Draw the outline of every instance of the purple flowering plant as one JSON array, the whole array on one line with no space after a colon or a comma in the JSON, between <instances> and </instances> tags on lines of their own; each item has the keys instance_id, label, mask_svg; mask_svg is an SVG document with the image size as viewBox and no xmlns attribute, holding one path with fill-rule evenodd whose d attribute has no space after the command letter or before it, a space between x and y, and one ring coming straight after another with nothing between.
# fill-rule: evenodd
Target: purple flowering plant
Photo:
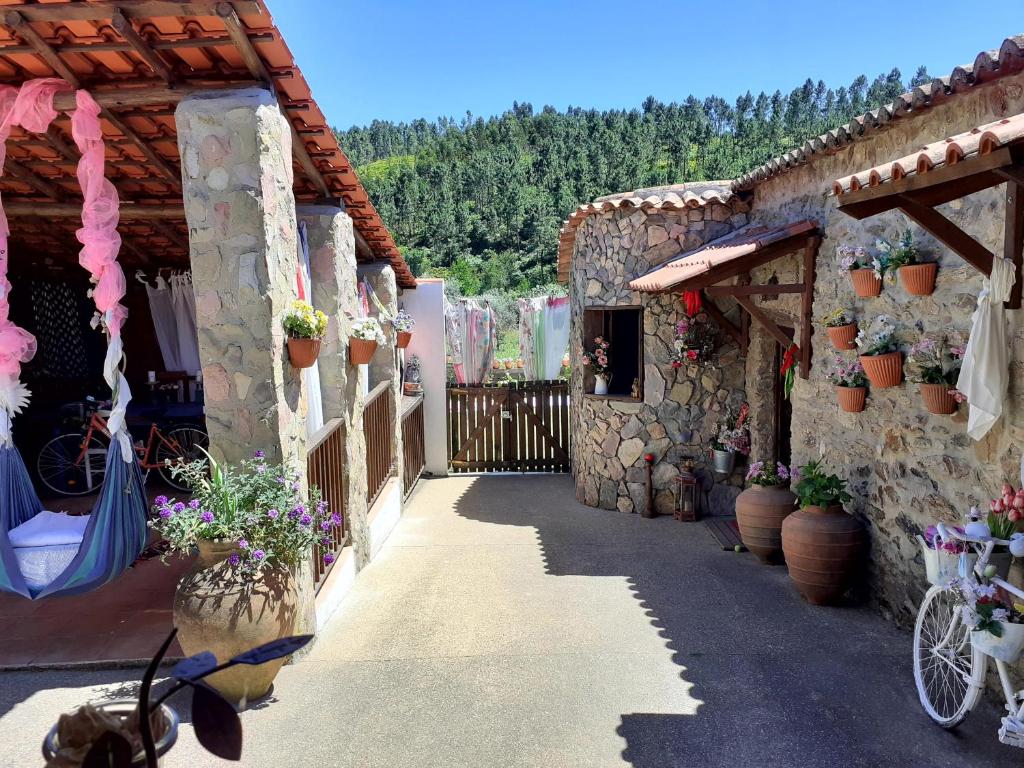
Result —
<instances>
[{"instance_id":1,"label":"purple flowering plant","mask_svg":"<svg viewBox=\"0 0 1024 768\"><path fill-rule=\"evenodd\" d=\"M316 486L304 494L299 473L289 466L268 464L262 451L234 465L221 465L211 457L174 468L176 478L182 479L192 493L188 504L162 496L156 498L151 526L170 543L170 552L189 554L200 540L236 541L240 549L228 559L241 575L251 575L263 568L296 565L309 557L314 545L330 541L330 531L343 523L341 514L331 512Z\"/></svg>"},{"instance_id":2,"label":"purple flowering plant","mask_svg":"<svg viewBox=\"0 0 1024 768\"><path fill-rule=\"evenodd\" d=\"M792 477L791 469L781 462L772 463L767 461L759 460L751 463L746 474L746 481L752 485L767 486L780 486L789 483Z\"/></svg>"},{"instance_id":3,"label":"purple flowering plant","mask_svg":"<svg viewBox=\"0 0 1024 768\"><path fill-rule=\"evenodd\" d=\"M861 363L858 359L849 360L839 355L835 355L833 362L826 375L828 379L834 386L854 388L867 386L867 378Z\"/></svg>"}]
</instances>

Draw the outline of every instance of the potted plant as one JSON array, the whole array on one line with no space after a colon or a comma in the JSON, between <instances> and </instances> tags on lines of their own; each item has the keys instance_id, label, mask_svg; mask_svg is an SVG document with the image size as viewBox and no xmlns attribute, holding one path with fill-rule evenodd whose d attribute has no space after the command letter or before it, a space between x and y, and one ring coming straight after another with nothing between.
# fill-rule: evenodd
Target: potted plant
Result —
<instances>
[{"instance_id":1,"label":"potted plant","mask_svg":"<svg viewBox=\"0 0 1024 768\"><path fill-rule=\"evenodd\" d=\"M750 442L749 431L745 424L746 419L749 414L749 407L747 403L743 403L738 412L733 412L731 408L727 408L723 419L716 428L712 442L713 467L715 472L726 475L731 475L735 468L737 454L748 455L750 451Z\"/></svg>"},{"instance_id":2,"label":"potted plant","mask_svg":"<svg viewBox=\"0 0 1024 768\"><path fill-rule=\"evenodd\" d=\"M822 317L822 322L826 328L831 343L834 349L842 351L852 350L856 348L855 340L859 329L846 309L838 308Z\"/></svg>"},{"instance_id":3,"label":"potted plant","mask_svg":"<svg viewBox=\"0 0 1024 768\"><path fill-rule=\"evenodd\" d=\"M957 410L956 384L959 377L965 347L959 345L947 346L945 341L927 337L921 339L910 348L907 359L907 374L910 381L918 383L921 396L927 410L933 414L949 415Z\"/></svg>"},{"instance_id":4,"label":"potted plant","mask_svg":"<svg viewBox=\"0 0 1024 768\"><path fill-rule=\"evenodd\" d=\"M392 326L396 332L396 347L400 349L404 349L408 347L412 337L412 332L416 322L413 317L403 310L399 310L395 317L391 319Z\"/></svg>"},{"instance_id":5,"label":"potted plant","mask_svg":"<svg viewBox=\"0 0 1024 768\"><path fill-rule=\"evenodd\" d=\"M782 552L781 535L782 521L795 510L796 496L789 488L790 472L788 467L780 462L754 461L750 466L745 477L749 487L739 494L735 503L737 522L743 544L765 564L776 562Z\"/></svg>"},{"instance_id":6,"label":"potted plant","mask_svg":"<svg viewBox=\"0 0 1024 768\"><path fill-rule=\"evenodd\" d=\"M413 395L422 393L423 389L421 379L421 362L418 355L412 355L410 360L406 363L404 388L405 394Z\"/></svg>"},{"instance_id":7,"label":"potted plant","mask_svg":"<svg viewBox=\"0 0 1024 768\"><path fill-rule=\"evenodd\" d=\"M971 628L971 644L976 648L1004 662L1012 664L1018 661L1024 651L1024 616L1017 606L1002 598L999 590L995 585L984 583L974 584L965 580L953 582L953 589L959 603L963 604L963 612L965 620Z\"/></svg>"},{"instance_id":8,"label":"potted plant","mask_svg":"<svg viewBox=\"0 0 1024 768\"><path fill-rule=\"evenodd\" d=\"M999 497L990 500L986 521L990 535L996 539L1010 540L1019 530L1024 519L1024 487L1016 490L1008 483L1003 483ZM1009 578L1014 559L1009 550L1003 545L998 545L989 558L989 564L995 567L997 575L1005 579ZM1013 580L1019 581L1019 573ZM976 513L976 508L972 508L972 513Z\"/></svg>"},{"instance_id":9,"label":"potted plant","mask_svg":"<svg viewBox=\"0 0 1024 768\"><path fill-rule=\"evenodd\" d=\"M610 343L602 336L598 336L593 339L594 348L591 352L581 348L580 353L583 359L584 365L592 370L595 377L594 395L608 395L608 390L610 363L609 359L610 351Z\"/></svg>"},{"instance_id":10,"label":"potted plant","mask_svg":"<svg viewBox=\"0 0 1024 768\"><path fill-rule=\"evenodd\" d=\"M322 339L326 333L328 325L327 315L320 310L316 310L307 302L296 299L281 321L288 336L287 343L289 358L293 367L301 369L311 367L315 362L319 354Z\"/></svg>"},{"instance_id":11,"label":"potted plant","mask_svg":"<svg viewBox=\"0 0 1024 768\"><path fill-rule=\"evenodd\" d=\"M860 568L866 545L864 526L845 511L842 505L852 498L846 489L847 481L825 471L820 461L811 461L798 469L798 481L793 488L799 502L800 510L787 516L782 523L782 545L790 576L799 593L812 604L831 604L839 600L852 584Z\"/></svg>"},{"instance_id":12,"label":"potted plant","mask_svg":"<svg viewBox=\"0 0 1024 768\"><path fill-rule=\"evenodd\" d=\"M323 543L332 527L343 523L339 514L330 514L315 487L304 495L298 473L289 467L268 464L261 451L234 466L222 466L211 458L172 467L173 476L189 488L193 497L187 503L163 496L155 498L153 529L170 544L170 552L187 555L198 549L198 561L178 584L172 612L182 649L189 655L210 649L222 662L252 647L293 634L301 610L299 578L310 579L306 565L315 543ZM254 667L240 666L210 675L209 683L231 701L252 700L266 694L283 661ZM334 555L326 554L324 559L330 563ZM311 594L312 584L302 585Z\"/></svg>"},{"instance_id":13,"label":"potted plant","mask_svg":"<svg viewBox=\"0 0 1024 768\"><path fill-rule=\"evenodd\" d=\"M968 569L973 569L978 556L971 552L966 542L956 539L940 539L936 525L930 525L923 534L916 537L921 548L928 582L933 585L946 585L959 576L959 566L961 555L966 555ZM954 527L960 533L964 532L963 528Z\"/></svg>"},{"instance_id":14,"label":"potted plant","mask_svg":"<svg viewBox=\"0 0 1024 768\"><path fill-rule=\"evenodd\" d=\"M354 365L368 364L372 359L379 345L385 343L383 332L377 319L370 317L356 318L353 322L350 334L349 345L350 363Z\"/></svg>"},{"instance_id":15,"label":"potted plant","mask_svg":"<svg viewBox=\"0 0 1024 768\"><path fill-rule=\"evenodd\" d=\"M889 266L889 271L896 270L903 286L909 294L923 296L930 295L934 290L937 271L937 262L919 262L920 254L914 242L911 230L907 229L901 236L899 243L895 245L884 239L878 239L876 246Z\"/></svg>"},{"instance_id":16,"label":"potted plant","mask_svg":"<svg viewBox=\"0 0 1024 768\"><path fill-rule=\"evenodd\" d=\"M839 355L835 355L832 367L828 371L827 378L834 386L838 402L843 412L858 413L864 410L867 391L867 378L859 360L848 361Z\"/></svg>"},{"instance_id":17,"label":"potted plant","mask_svg":"<svg viewBox=\"0 0 1024 768\"><path fill-rule=\"evenodd\" d=\"M836 249L836 253L841 270L848 270L855 293L859 297L874 297L879 296L882 288L882 279L884 272L884 266L879 258L870 259L866 249L860 246L839 245Z\"/></svg>"},{"instance_id":18,"label":"potted plant","mask_svg":"<svg viewBox=\"0 0 1024 768\"><path fill-rule=\"evenodd\" d=\"M874 388L887 388L899 385L902 379L902 354L898 349L895 333L896 327L886 315L879 315L871 324L867 330L861 330L856 337L856 344L859 350L859 358L865 373Z\"/></svg>"},{"instance_id":19,"label":"potted plant","mask_svg":"<svg viewBox=\"0 0 1024 768\"><path fill-rule=\"evenodd\" d=\"M678 369L684 365L694 363L698 364L708 362L712 357L716 347L718 336L717 328L709 320L705 313L699 312L693 318L684 316L676 325L675 331L674 354L672 361L673 368Z\"/></svg>"}]
</instances>

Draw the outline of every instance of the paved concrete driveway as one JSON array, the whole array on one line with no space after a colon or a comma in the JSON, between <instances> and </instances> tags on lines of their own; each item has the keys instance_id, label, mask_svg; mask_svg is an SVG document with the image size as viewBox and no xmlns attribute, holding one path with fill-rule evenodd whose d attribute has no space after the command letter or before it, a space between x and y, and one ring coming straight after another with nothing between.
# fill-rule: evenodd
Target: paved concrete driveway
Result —
<instances>
[{"instance_id":1,"label":"paved concrete driveway","mask_svg":"<svg viewBox=\"0 0 1024 768\"><path fill-rule=\"evenodd\" d=\"M1015 764L1023 755L996 742L997 710L989 705L975 712L959 732L947 733L933 726L917 705L910 667L910 638L867 609L810 607L794 595L784 569L760 566L752 556L720 551L703 526L596 510L577 505L566 477L493 476L424 481L378 559L365 571L307 659L282 671L271 702L245 713L245 767L328 766L408 768L439 766L573 768L633 765L638 768L916 766L989 766ZM130 672L9 672L0 682L0 765L34 766L38 741L54 714L92 696L117 694ZM165 763L170 768L221 765L199 749L186 725L179 746Z\"/></svg>"}]
</instances>

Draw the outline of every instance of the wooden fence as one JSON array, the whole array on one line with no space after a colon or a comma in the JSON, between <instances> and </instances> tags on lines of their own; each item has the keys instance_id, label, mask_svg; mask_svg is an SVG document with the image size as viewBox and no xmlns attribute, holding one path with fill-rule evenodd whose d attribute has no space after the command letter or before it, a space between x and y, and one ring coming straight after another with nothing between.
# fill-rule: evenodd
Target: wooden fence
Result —
<instances>
[{"instance_id":1,"label":"wooden fence","mask_svg":"<svg viewBox=\"0 0 1024 768\"><path fill-rule=\"evenodd\" d=\"M367 494L368 505L372 505L378 496L394 470L394 438L395 418L393 400L390 390L391 382L385 381L377 385L366 398L363 419L363 427L366 446Z\"/></svg>"},{"instance_id":2,"label":"wooden fence","mask_svg":"<svg viewBox=\"0 0 1024 768\"><path fill-rule=\"evenodd\" d=\"M421 396L414 405L404 411L402 419L403 453L403 492L406 499L414 488L423 471L425 464L425 436L423 400Z\"/></svg>"},{"instance_id":3,"label":"wooden fence","mask_svg":"<svg viewBox=\"0 0 1024 768\"><path fill-rule=\"evenodd\" d=\"M315 545L313 555L314 578L318 589L331 566L324 562L324 556L330 554L336 560L341 550L348 542L347 520L345 506L344 454L345 432L342 419L332 419L314 435L307 452L307 476L309 485L318 487L324 500L328 503L328 511L342 515L343 526L333 528L324 536L330 541L329 546Z\"/></svg>"}]
</instances>

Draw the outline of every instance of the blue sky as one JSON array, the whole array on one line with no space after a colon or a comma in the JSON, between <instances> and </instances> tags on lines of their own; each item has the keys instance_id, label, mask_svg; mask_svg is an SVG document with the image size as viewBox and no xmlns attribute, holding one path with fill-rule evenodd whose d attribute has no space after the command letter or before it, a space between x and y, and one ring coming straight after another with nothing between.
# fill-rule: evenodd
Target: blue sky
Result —
<instances>
[{"instance_id":1,"label":"blue sky","mask_svg":"<svg viewBox=\"0 0 1024 768\"><path fill-rule=\"evenodd\" d=\"M908 78L921 63L935 76L1024 30L1024 15L1018 2L986 5L983 11L958 1L859 0L843 3L826 0L749 0L647 3L599 0L270 0L268 5L329 121L340 129L378 119L402 120L501 113L516 100L535 106L615 108L637 107L648 94L665 101L716 94L731 100L744 91L792 90L810 76L837 88L863 72L870 78L897 65Z\"/></svg>"}]
</instances>

